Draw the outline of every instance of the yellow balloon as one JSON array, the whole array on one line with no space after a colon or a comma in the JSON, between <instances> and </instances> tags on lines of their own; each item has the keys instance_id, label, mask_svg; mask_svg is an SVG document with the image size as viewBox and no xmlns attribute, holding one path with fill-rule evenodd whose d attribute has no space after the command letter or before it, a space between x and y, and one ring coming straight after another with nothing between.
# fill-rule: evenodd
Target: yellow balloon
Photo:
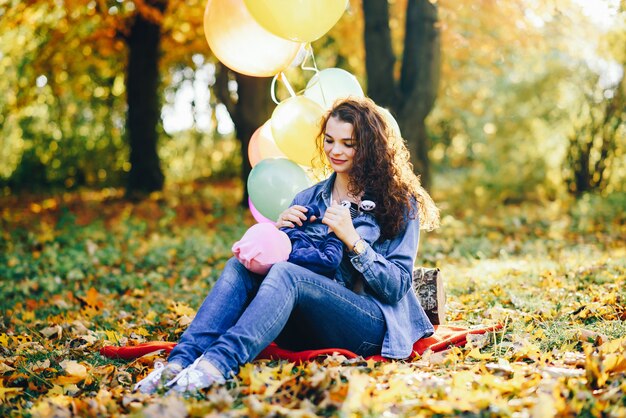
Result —
<instances>
[{"instance_id":1,"label":"yellow balloon","mask_svg":"<svg viewBox=\"0 0 626 418\"><path fill-rule=\"evenodd\" d=\"M297 54L300 47L300 43L290 41L279 37L269 32L259 25L249 12L242 0L208 0L205 10L204 19L204 26L205 36L212 51L223 64L235 71L247 75L261 77L268 77L277 74L291 63Z\"/></svg>"},{"instance_id":2,"label":"yellow balloon","mask_svg":"<svg viewBox=\"0 0 626 418\"><path fill-rule=\"evenodd\" d=\"M269 31L283 38L300 42L311 42L321 37L337 22L344 12L349 0L244 0L252 16L256 19L258 23Z\"/></svg>"},{"instance_id":3,"label":"yellow balloon","mask_svg":"<svg viewBox=\"0 0 626 418\"><path fill-rule=\"evenodd\" d=\"M278 148L273 138L271 130L270 121L268 120L254 132L250 139L248 147L248 156L252 167L262 160L268 158L286 158L285 154Z\"/></svg>"},{"instance_id":4,"label":"yellow balloon","mask_svg":"<svg viewBox=\"0 0 626 418\"><path fill-rule=\"evenodd\" d=\"M316 139L320 132L321 127L320 124L324 111L317 103L303 96L296 96L285 100L278 105L273 112L271 119L271 128L274 139L280 150L291 160L301 165L307 166L311 166L314 159L318 153L316 146Z\"/></svg>"}]
</instances>

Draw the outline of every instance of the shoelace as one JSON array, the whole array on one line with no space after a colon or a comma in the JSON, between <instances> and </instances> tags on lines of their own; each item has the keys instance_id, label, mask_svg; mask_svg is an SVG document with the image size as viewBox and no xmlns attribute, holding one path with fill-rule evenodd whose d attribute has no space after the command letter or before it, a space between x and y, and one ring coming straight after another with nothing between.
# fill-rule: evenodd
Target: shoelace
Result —
<instances>
[{"instance_id":1,"label":"shoelace","mask_svg":"<svg viewBox=\"0 0 626 418\"><path fill-rule=\"evenodd\" d=\"M187 367L180 372L176 377L166 384L167 387L170 387L176 384L180 379L187 378L187 386L193 378L192 376L197 375L199 376L203 374L195 369L197 365L202 358L203 357L199 357L199 358L195 360L193 364Z\"/></svg>"}]
</instances>

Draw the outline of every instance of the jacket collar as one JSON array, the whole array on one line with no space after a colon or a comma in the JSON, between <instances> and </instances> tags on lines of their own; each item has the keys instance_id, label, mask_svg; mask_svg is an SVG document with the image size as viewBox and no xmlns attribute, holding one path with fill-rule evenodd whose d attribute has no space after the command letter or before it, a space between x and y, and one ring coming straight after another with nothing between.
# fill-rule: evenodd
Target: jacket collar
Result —
<instances>
[{"instance_id":1,"label":"jacket collar","mask_svg":"<svg viewBox=\"0 0 626 418\"><path fill-rule=\"evenodd\" d=\"M322 199L326 206L329 207L331 206L330 197L331 197L332 189L336 177L336 173L334 171L327 179L320 182L319 190L316 195L316 199Z\"/></svg>"}]
</instances>

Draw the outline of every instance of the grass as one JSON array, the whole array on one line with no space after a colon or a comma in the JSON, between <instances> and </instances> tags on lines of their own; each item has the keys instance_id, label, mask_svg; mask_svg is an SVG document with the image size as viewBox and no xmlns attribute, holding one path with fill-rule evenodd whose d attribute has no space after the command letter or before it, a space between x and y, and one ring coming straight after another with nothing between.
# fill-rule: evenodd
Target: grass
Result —
<instances>
[{"instance_id":1,"label":"grass","mask_svg":"<svg viewBox=\"0 0 626 418\"><path fill-rule=\"evenodd\" d=\"M159 354L128 362L101 357L97 350L104 345L178 339L230 255L230 246L254 220L237 205L240 185L229 183L179 187L135 205L122 200L119 190L87 191L57 196L23 196L2 201L0 255L0 416L50 416L72 413L83 416L133 415L320 416L509 416L543 415L623 416L626 411L626 360L626 305L626 228L623 210L615 209L624 198L586 198L576 202L543 202L504 206L468 207L464 198L452 202L436 195L443 208L442 228L422 235L418 264L442 269L448 295L448 322L455 325L504 324L503 330L472 342L466 347L425 355L408 362L378 363L333 356L307 364L262 361L246 365L235 380L185 399L171 396L148 396L131 393L132 384L148 373Z\"/></svg>"}]
</instances>

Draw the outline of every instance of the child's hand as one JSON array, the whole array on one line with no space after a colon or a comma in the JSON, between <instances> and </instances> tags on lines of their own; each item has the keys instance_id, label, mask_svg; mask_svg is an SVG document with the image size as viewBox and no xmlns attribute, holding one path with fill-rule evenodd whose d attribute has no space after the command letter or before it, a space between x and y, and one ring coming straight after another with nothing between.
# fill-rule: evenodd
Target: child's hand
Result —
<instances>
[{"instance_id":1,"label":"child's hand","mask_svg":"<svg viewBox=\"0 0 626 418\"><path fill-rule=\"evenodd\" d=\"M302 226L303 222L307 220L307 215L304 214L309 210L305 207L300 205L294 205L281 213L275 225L277 228L288 227L294 228L295 225ZM317 218L313 215L310 220L313 221Z\"/></svg>"}]
</instances>

